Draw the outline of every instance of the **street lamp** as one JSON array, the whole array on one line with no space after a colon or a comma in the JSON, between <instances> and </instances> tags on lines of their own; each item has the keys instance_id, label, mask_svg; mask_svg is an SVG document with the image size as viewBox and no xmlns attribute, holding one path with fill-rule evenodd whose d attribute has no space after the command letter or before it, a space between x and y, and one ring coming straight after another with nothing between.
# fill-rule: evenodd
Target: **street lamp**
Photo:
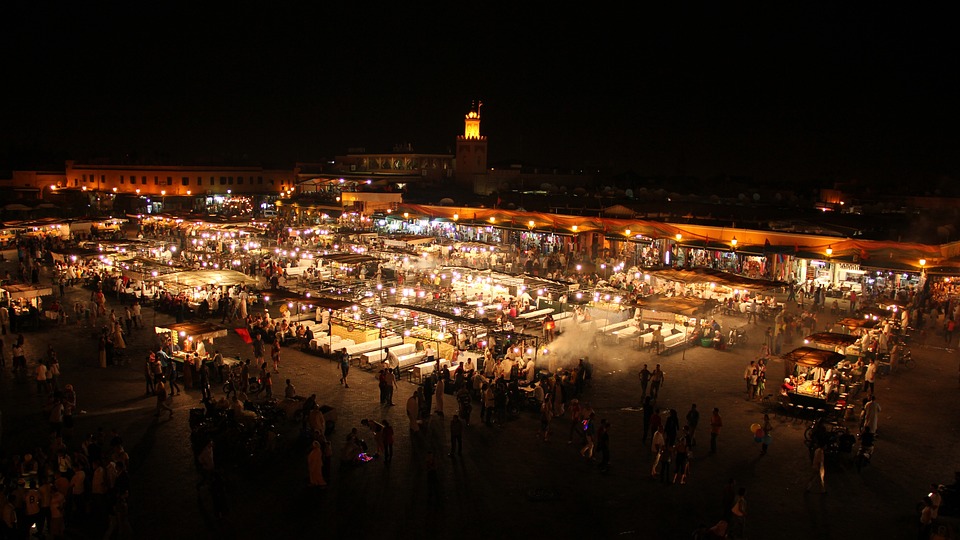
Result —
<instances>
[{"instance_id":1,"label":"street lamp","mask_svg":"<svg viewBox=\"0 0 960 540\"><path fill-rule=\"evenodd\" d=\"M738 242L737 238L734 236L731 241L731 247L734 249L736 249Z\"/></svg>"},{"instance_id":2,"label":"street lamp","mask_svg":"<svg viewBox=\"0 0 960 540\"><path fill-rule=\"evenodd\" d=\"M578 227L577 225L573 225L571 229L574 233L578 232Z\"/></svg>"},{"instance_id":3,"label":"street lamp","mask_svg":"<svg viewBox=\"0 0 960 540\"><path fill-rule=\"evenodd\" d=\"M828 246L825 251L825 252L828 257L832 256L833 252L832 246Z\"/></svg>"}]
</instances>

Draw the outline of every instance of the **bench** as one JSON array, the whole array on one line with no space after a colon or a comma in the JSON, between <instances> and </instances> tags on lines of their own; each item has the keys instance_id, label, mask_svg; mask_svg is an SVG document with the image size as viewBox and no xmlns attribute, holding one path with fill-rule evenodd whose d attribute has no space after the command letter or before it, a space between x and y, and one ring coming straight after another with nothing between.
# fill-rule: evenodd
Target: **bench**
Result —
<instances>
[{"instance_id":1,"label":"bench","mask_svg":"<svg viewBox=\"0 0 960 540\"><path fill-rule=\"evenodd\" d=\"M398 357L399 365L399 369L403 370L417 364L422 362L426 356L425 352L421 351L416 351L418 352L409 353Z\"/></svg>"},{"instance_id":2,"label":"bench","mask_svg":"<svg viewBox=\"0 0 960 540\"><path fill-rule=\"evenodd\" d=\"M375 339L359 343L356 343L347 347L347 354L352 357L386 347L402 344L404 339L400 336L390 336L383 339Z\"/></svg>"},{"instance_id":3,"label":"bench","mask_svg":"<svg viewBox=\"0 0 960 540\"><path fill-rule=\"evenodd\" d=\"M612 333L619 330L624 329L632 325L633 319L628 319L623 321L607 325L598 329L602 333Z\"/></svg>"},{"instance_id":4,"label":"bench","mask_svg":"<svg viewBox=\"0 0 960 540\"><path fill-rule=\"evenodd\" d=\"M685 335L682 331L677 333L664 336L664 348L670 348L682 344L685 338Z\"/></svg>"}]
</instances>

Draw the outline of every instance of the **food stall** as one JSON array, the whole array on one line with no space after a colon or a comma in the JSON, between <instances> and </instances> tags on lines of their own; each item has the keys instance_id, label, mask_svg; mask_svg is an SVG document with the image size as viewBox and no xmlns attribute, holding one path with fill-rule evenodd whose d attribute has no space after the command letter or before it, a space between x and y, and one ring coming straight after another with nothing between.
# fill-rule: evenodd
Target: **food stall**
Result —
<instances>
[{"instance_id":1,"label":"food stall","mask_svg":"<svg viewBox=\"0 0 960 540\"><path fill-rule=\"evenodd\" d=\"M203 363L210 363L212 359L211 348L206 345L212 345L214 338L227 336L227 330L205 322L199 323L188 322L190 323L177 323L155 327L155 333L162 335L161 339L169 339L172 352L172 359L182 365L188 356L195 354L200 358Z\"/></svg>"},{"instance_id":2,"label":"food stall","mask_svg":"<svg viewBox=\"0 0 960 540\"><path fill-rule=\"evenodd\" d=\"M44 310L42 296L52 296L53 290L49 287L39 287L26 284L8 284L0 288L0 302L9 306L10 328L14 332L33 327L38 327L40 323L40 315ZM57 313L52 318L56 321Z\"/></svg>"},{"instance_id":3,"label":"food stall","mask_svg":"<svg viewBox=\"0 0 960 540\"><path fill-rule=\"evenodd\" d=\"M784 380L780 387L780 404L788 410L809 415L822 415L838 406L845 405L839 402L840 388L835 376L837 364L844 361L844 355L833 351L804 345L780 357L784 364Z\"/></svg>"},{"instance_id":4,"label":"food stall","mask_svg":"<svg viewBox=\"0 0 960 540\"><path fill-rule=\"evenodd\" d=\"M828 332L821 332L807 336L804 340L805 345L815 348L838 353L844 355L845 359L839 362L836 367L836 371L840 384L840 393L846 392L848 388L853 388L856 383L860 381L863 374L863 366L857 364L862 350L858 344L860 338L847 334Z\"/></svg>"}]
</instances>

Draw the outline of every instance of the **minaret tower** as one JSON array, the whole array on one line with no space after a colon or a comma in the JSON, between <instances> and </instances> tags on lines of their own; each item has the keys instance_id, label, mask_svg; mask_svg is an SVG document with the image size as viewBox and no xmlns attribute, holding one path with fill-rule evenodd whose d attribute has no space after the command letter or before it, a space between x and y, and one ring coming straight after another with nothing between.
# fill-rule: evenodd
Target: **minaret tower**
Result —
<instances>
[{"instance_id":1,"label":"minaret tower","mask_svg":"<svg viewBox=\"0 0 960 540\"><path fill-rule=\"evenodd\" d=\"M487 138L480 134L480 110L482 106L482 102L471 103L471 108L465 117L464 134L457 137L456 150L456 172L459 182L472 185L475 175L485 174L487 169Z\"/></svg>"}]
</instances>

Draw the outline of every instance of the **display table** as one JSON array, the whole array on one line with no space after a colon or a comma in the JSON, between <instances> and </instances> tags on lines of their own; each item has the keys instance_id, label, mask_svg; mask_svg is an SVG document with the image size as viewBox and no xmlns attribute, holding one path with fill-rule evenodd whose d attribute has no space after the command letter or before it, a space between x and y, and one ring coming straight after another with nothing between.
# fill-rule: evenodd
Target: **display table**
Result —
<instances>
[{"instance_id":1,"label":"display table","mask_svg":"<svg viewBox=\"0 0 960 540\"><path fill-rule=\"evenodd\" d=\"M436 368L436 361L432 362L427 362L415 365L411 371L413 379L413 382L419 384L423 382L424 378L428 376L434 372ZM446 359L440 359L441 367L449 363Z\"/></svg>"},{"instance_id":2,"label":"display table","mask_svg":"<svg viewBox=\"0 0 960 540\"><path fill-rule=\"evenodd\" d=\"M549 314L552 314L555 310L551 308L547 308L523 313L518 315L517 319L527 320L545 316Z\"/></svg>"}]
</instances>

